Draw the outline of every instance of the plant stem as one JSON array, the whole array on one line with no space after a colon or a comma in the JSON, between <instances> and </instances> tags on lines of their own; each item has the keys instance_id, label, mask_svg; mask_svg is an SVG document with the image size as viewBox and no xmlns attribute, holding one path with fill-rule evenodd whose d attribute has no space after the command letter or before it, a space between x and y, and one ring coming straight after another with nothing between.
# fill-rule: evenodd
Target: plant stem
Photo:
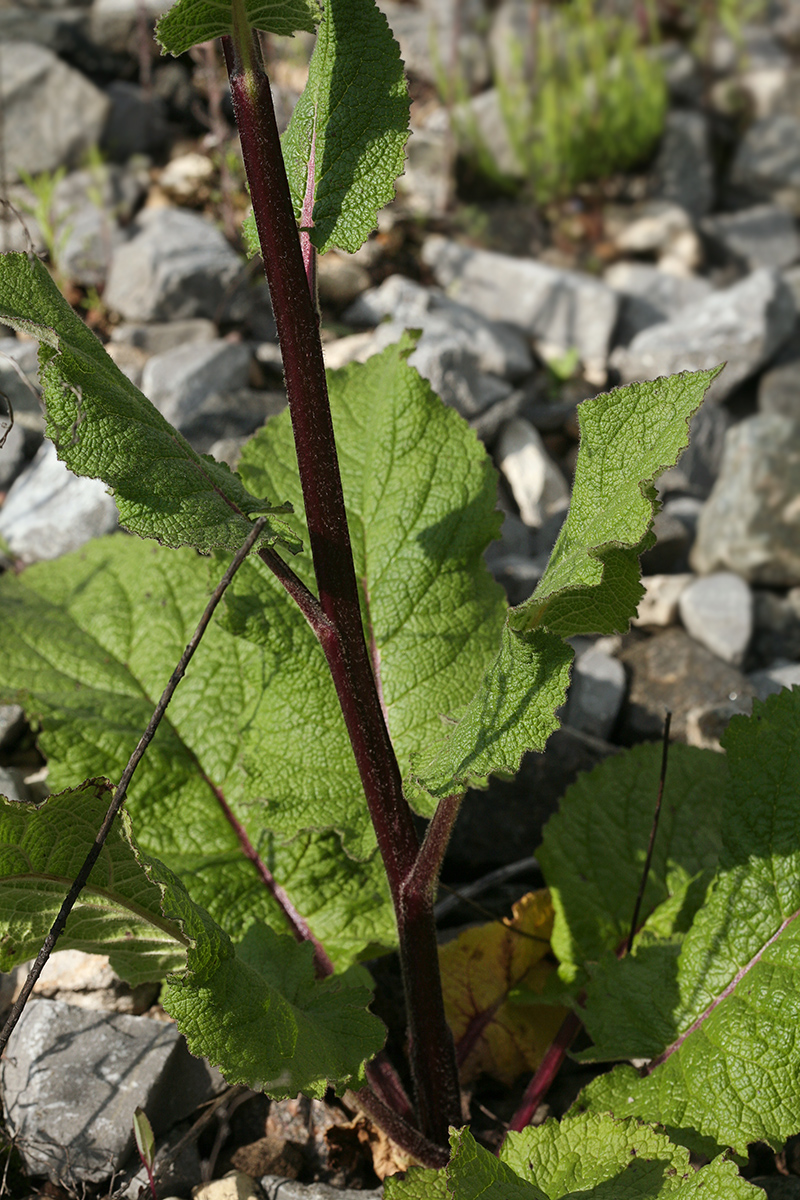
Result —
<instances>
[{"instance_id":1,"label":"plant stem","mask_svg":"<svg viewBox=\"0 0 800 1200\"><path fill-rule=\"evenodd\" d=\"M672 713L668 711L665 718L662 747L662 758L656 804L654 814L645 861L642 872L639 889L636 897L626 949L627 954L631 953L636 932L637 932L639 916L651 864L660 817L668 760L670 727Z\"/></svg>"},{"instance_id":2,"label":"plant stem","mask_svg":"<svg viewBox=\"0 0 800 1200\"><path fill-rule=\"evenodd\" d=\"M125 800L130 782L138 765L152 741L174 693L190 662L226 589L260 535L266 523L266 517L261 517L254 524L250 533L215 589L192 636L170 678L147 726L123 772L98 833L68 893L33 965L18 997L0 1034L0 1055L4 1051L9 1039L40 976L95 865L115 819ZM110 790L110 786L105 780L96 781L103 790Z\"/></svg>"},{"instance_id":3,"label":"plant stem","mask_svg":"<svg viewBox=\"0 0 800 1200\"><path fill-rule=\"evenodd\" d=\"M570 1012L564 1020L524 1093L523 1098L509 1125L509 1130L519 1132L528 1126L552 1084L573 1041L582 1027L582 1021L574 1012Z\"/></svg>"},{"instance_id":4,"label":"plant stem","mask_svg":"<svg viewBox=\"0 0 800 1200\"><path fill-rule=\"evenodd\" d=\"M460 1123L459 1093L452 1038L445 1020L432 905L404 895L404 886L416 866L419 844L381 705L365 640L314 303L309 287L278 134L269 82L263 67L259 43L248 24L243 0L233 0L234 34L222 39L255 219L278 332L320 606L327 622L317 621L315 630L330 667L394 901L408 1014L412 1071L415 1081L421 1133L429 1140L446 1147L449 1123Z\"/></svg>"}]
</instances>

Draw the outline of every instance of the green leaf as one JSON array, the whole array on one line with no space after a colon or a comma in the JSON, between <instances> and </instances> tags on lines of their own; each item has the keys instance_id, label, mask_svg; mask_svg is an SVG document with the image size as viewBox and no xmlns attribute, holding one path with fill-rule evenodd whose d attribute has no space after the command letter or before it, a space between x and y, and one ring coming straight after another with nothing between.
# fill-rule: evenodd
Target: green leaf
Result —
<instances>
[{"instance_id":1,"label":"green leaf","mask_svg":"<svg viewBox=\"0 0 800 1200\"><path fill-rule=\"evenodd\" d=\"M762 1193L740 1177L734 1163L721 1156L697 1171L691 1166L687 1150L672 1143L664 1134L635 1120L619 1121L603 1113L591 1116L566 1117L560 1122L551 1119L537 1128L529 1127L520 1133L509 1133L497 1157L477 1143L468 1129L451 1130L451 1160L441 1171L410 1171L403 1180L395 1177L386 1181L386 1200L506 1200L657 1200L668 1197L680 1200L757 1200Z\"/></svg>"},{"instance_id":2,"label":"green leaf","mask_svg":"<svg viewBox=\"0 0 800 1200\"><path fill-rule=\"evenodd\" d=\"M236 474L207 456L199 456L111 360L94 334L84 325L58 291L42 262L19 252L0 256L0 320L39 339L40 376L47 413L47 433L55 444L59 458L77 475L102 479L113 491L122 524L133 532L171 546L191 545L203 551L218 547L236 551L252 529L251 514L287 511L247 492ZM299 547L283 522L270 517L260 543L266 545L279 542L294 553Z\"/></svg>"},{"instance_id":3,"label":"green leaf","mask_svg":"<svg viewBox=\"0 0 800 1200\"><path fill-rule=\"evenodd\" d=\"M251 703L248 676L264 687L263 652L212 622L133 781L127 802L136 822L140 845L177 872L191 893L234 938L255 917L282 932L286 921L242 849L227 813L241 821L249 840L339 967L394 946L396 933L385 875L377 855L359 864L345 858L334 834L306 834L284 846L270 832L269 809L241 768L242 743L238 725ZM38 742L49 760L49 784L56 790L79 778L102 773L118 779L204 607L209 574L208 563L189 550L172 551L119 535L94 541L75 554L30 568L17 578L8 572L0 578L0 652L3 695L24 705L31 719L42 727Z\"/></svg>"},{"instance_id":4,"label":"green leaf","mask_svg":"<svg viewBox=\"0 0 800 1200\"><path fill-rule=\"evenodd\" d=\"M142 1108L137 1106L134 1111L133 1124L135 1139L138 1152L144 1164L152 1171L155 1155L155 1138L152 1126L146 1113Z\"/></svg>"},{"instance_id":5,"label":"green leaf","mask_svg":"<svg viewBox=\"0 0 800 1200\"><path fill-rule=\"evenodd\" d=\"M0 970L7 971L37 955L104 819L112 797L112 788L106 779L91 779L82 785L53 796L40 806L0 799ZM164 978L167 972L186 964L186 942L178 926L162 916L159 888L144 876L131 844L128 818L115 821L88 880L71 913L58 947L107 954L115 972L132 984Z\"/></svg>"},{"instance_id":6,"label":"green leaf","mask_svg":"<svg viewBox=\"0 0 800 1200\"><path fill-rule=\"evenodd\" d=\"M523 1177L519 1172L478 1144L468 1129L451 1130L451 1160L445 1169L448 1185L448 1193L455 1200L531 1200L547 1200L546 1194L531 1179Z\"/></svg>"},{"instance_id":7,"label":"green leaf","mask_svg":"<svg viewBox=\"0 0 800 1200\"><path fill-rule=\"evenodd\" d=\"M113 827L86 886L70 916L60 945L109 954L111 965L132 983L164 977L170 969L183 971L169 976L161 997L195 1054L210 1057L232 1083L245 1083L281 1096L304 1093L321 1097L329 1084L341 1090L361 1082L363 1063L381 1048L386 1034L380 1021L366 1010L370 993L363 967L317 982L314 977L313 946L276 933L259 922L251 922L237 945L189 895L181 881L164 864L141 853L134 844L127 812ZM90 780L80 788L52 797L40 807L2 800L0 815L0 964L5 969L36 954L92 843L108 807L111 790L107 780Z\"/></svg>"},{"instance_id":8,"label":"green leaf","mask_svg":"<svg viewBox=\"0 0 800 1200\"><path fill-rule=\"evenodd\" d=\"M584 633L609 633L626 630L641 598L638 555L652 543L651 525L656 497L653 482L665 467L673 464L688 441L688 420L701 402L708 386L721 367L624 387L585 402L579 407L581 439L570 510L542 579L530 600L510 610L500 649L459 722L441 746L429 748L414 762L417 783L434 797L442 797L479 783L493 772L515 774L525 750L541 750L558 723L554 712L565 700L572 652L561 639Z\"/></svg>"},{"instance_id":9,"label":"green leaf","mask_svg":"<svg viewBox=\"0 0 800 1200\"><path fill-rule=\"evenodd\" d=\"M236 945L205 911L193 903L179 879L160 862L142 857L148 876L162 886L164 914L180 925L189 943L186 972L182 977L171 976L162 992L162 1004L175 1019L193 1054L210 1058L231 1084L241 1083L279 1097L304 1094L321 1098L330 1085L340 1092L363 1084L363 1064L383 1047L385 1027L366 1007L371 997L366 970L358 967L320 981L314 979L313 948L309 942L298 943L258 922L252 922Z\"/></svg>"},{"instance_id":10,"label":"green leaf","mask_svg":"<svg viewBox=\"0 0 800 1200\"><path fill-rule=\"evenodd\" d=\"M406 770L413 750L440 733L460 697L472 694L497 644L505 609L500 588L491 578L481 558L486 544L497 535L499 516L495 511L496 477L483 447L456 411L446 408L405 360L414 343L407 337L366 362L329 374L329 387L365 629L400 766ZM375 842L354 760L323 653L300 613L287 605L281 588L257 559L244 566L226 595L229 627L262 647L257 668L270 682L266 688L254 677L252 687L258 701L249 720L246 766L261 793L270 797L270 826L287 837L304 828L334 828L342 834L349 854L369 854ZM288 413L270 420L245 449L239 469L250 487L280 486L295 501L294 529L302 530L302 504ZM303 553L293 565L306 583L312 580L310 555Z\"/></svg>"},{"instance_id":11,"label":"green leaf","mask_svg":"<svg viewBox=\"0 0 800 1200\"><path fill-rule=\"evenodd\" d=\"M524 1179L534 1181L549 1200L576 1200L589 1195L598 1200L654 1200L658 1197L675 1197L685 1200L696 1195L728 1197L732 1200L757 1200L758 1190L740 1178L734 1164L721 1158L698 1171L691 1167L687 1150L673 1144L663 1133L636 1121L617 1121L604 1113L592 1116L566 1117L560 1122L551 1119L540 1126L509 1134L500 1152L500 1159Z\"/></svg>"},{"instance_id":12,"label":"green leaf","mask_svg":"<svg viewBox=\"0 0 800 1200\"><path fill-rule=\"evenodd\" d=\"M446 1170L425 1169L413 1167L403 1175L394 1175L386 1177L384 1184L384 1200L451 1200L447 1185Z\"/></svg>"},{"instance_id":13,"label":"green leaf","mask_svg":"<svg viewBox=\"0 0 800 1200\"><path fill-rule=\"evenodd\" d=\"M583 775L567 790L559 809L546 826L538 856L551 893L556 916L552 942L564 980L576 978L585 964L595 963L607 953L615 954L628 937L650 836L659 785L662 751L660 744L644 744L609 759L589 773ZM641 910L641 926L664 937L687 929L704 895L720 853L722 798L728 781L725 756L675 743L670 746L660 822Z\"/></svg>"},{"instance_id":14,"label":"green leaf","mask_svg":"<svg viewBox=\"0 0 800 1200\"><path fill-rule=\"evenodd\" d=\"M156 37L163 50L175 56L185 53L193 46L234 32L231 0L177 0L170 10L159 19L156 26ZM244 0L247 21L253 28L278 35L290 36L300 30L313 33L321 11L316 0Z\"/></svg>"},{"instance_id":15,"label":"green leaf","mask_svg":"<svg viewBox=\"0 0 800 1200\"><path fill-rule=\"evenodd\" d=\"M327 0L310 66L307 86L296 106L282 142L296 219L307 223L308 197L313 201L311 241L321 253L334 247L355 252L376 225L377 211L394 198L394 182L403 171L404 149L409 133L409 100L399 50L383 12L370 0Z\"/></svg>"},{"instance_id":16,"label":"green leaf","mask_svg":"<svg viewBox=\"0 0 800 1200\"><path fill-rule=\"evenodd\" d=\"M625 632L644 592L639 581L638 555L654 541L650 528L656 509L655 479L676 461L688 442L688 423L721 368L684 373L650 382L634 383L583 402L578 408L581 439L569 512L552 553L548 566L531 599L513 610L516 629L546 628L565 637L586 633Z\"/></svg>"},{"instance_id":17,"label":"green leaf","mask_svg":"<svg viewBox=\"0 0 800 1200\"><path fill-rule=\"evenodd\" d=\"M723 739L728 753L729 783L722 818L722 850L716 878L678 952L648 940L627 963L605 964L603 977L590 992L587 1021L594 1022L617 1053L625 1049L625 1028L652 1029L655 1008L657 1023L649 1053L657 1055L644 1078L625 1067L595 1081L581 1096L579 1106L664 1122L674 1138L694 1147L730 1146L744 1156L749 1142L766 1141L777 1149L800 1125L800 1054L796 1034L800 1013L800 862L800 691L784 692L755 705L752 718L735 717ZM626 1008L618 1004L627 984Z\"/></svg>"}]
</instances>

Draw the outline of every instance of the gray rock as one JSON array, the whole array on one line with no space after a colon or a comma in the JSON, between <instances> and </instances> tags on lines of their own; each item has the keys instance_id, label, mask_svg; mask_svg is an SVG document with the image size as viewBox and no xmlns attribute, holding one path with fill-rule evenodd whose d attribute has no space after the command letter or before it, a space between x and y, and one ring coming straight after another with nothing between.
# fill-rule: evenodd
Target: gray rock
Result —
<instances>
[{"instance_id":1,"label":"gray rock","mask_svg":"<svg viewBox=\"0 0 800 1200\"><path fill-rule=\"evenodd\" d=\"M758 385L758 408L762 413L779 414L800 420L800 325L797 325L791 338L784 345L773 359L771 364L761 376Z\"/></svg>"},{"instance_id":2,"label":"gray rock","mask_svg":"<svg viewBox=\"0 0 800 1200\"><path fill-rule=\"evenodd\" d=\"M738 283L686 308L680 316L653 326L637 335L627 348L617 347L609 362L620 371L623 382L653 379L682 371L707 368L726 362L726 367L712 383L706 394L706 402L719 402L770 358L791 334L796 318L794 299L790 290L777 272L762 269L753 273Z\"/></svg>"},{"instance_id":3,"label":"gray rock","mask_svg":"<svg viewBox=\"0 0 800 1200\"><path fill-rule=\"evenodd\" d=\"M531 9L526 0L501 0L500 4L494 8L489 36L489 49L493 70L493 78L507 80L515 77L519 72L519 48L529 42L531 35ZM544 9L537 15L541 18L547 16Z\"/></svg>"},{"instance_id":4,"label":"gray rock","mask_svg":"<svg viewBox=\"0 0 800 1200\"><path fill-rule=\"evenodd\" d=\"M526 340L513 326L489 320L465 305L455 302L439 289L425 287L400 275L394 275L387 278L380 286L367 290L346 310L345 319L350 324L377 324L388 317L408 328L421 328L424 335L429 330L439 337L451 330L474 356L479 371L516 381L528 375L533 368L533 360Z\"/></svg>"},{"instance_id":5,"label":"gray rock","mask_svg":"<svg viewBox=\"0 0 800 1200\"><path fill-rule=\"evenodd\" d=\"M670 98L675 103L689 107L697 107L701 104L704 88L703 73L697 58L686 47L675 41L667 41L652 48L653 57L661 63Z\"/></svg>"},{"instance_id":6,"label":"gray rock","mask_svg":"<svg viewBox=\"0 0 800 1200\"><path fill-rule=\"evenodd\" d=\"M114 248L127 239L119 224L129 220L145 192L148 180L146 171L128 170L112 164L101 164L95 167L71 173L61 180L54 190L51 214L55 239L55 253L59 269L70 279L85 286L101 286L105 282Z\"/></svg>"},{"instance_id":7,"label":"gray rock","mask_svg":"<svg viewBox=\"0 0 800 1200\"><path fill-rule=\"evenodd\" d=\"M241 388L247 385L252 354L247 343L216 339L205 343L186 345L154 355L146 362L142 377L142 390L171 423L181 430L193 419L199 405L208 396Z\"/></svg>"},{"instance_id":8,"label":"gray rock","mask_svg":"<svg viewBox=\"0 0 800 1200\"><path fill-rule=\"evenodd\" d=\"M769 695L779 693L782 689L800 687L800 662L792 662L785 660L778 660L769 667L764 669L752 672L748 675L748 679L754 689L758 699L765 700Z\"/></svg>"},{"instance_id":9,"label":"gray rock","mask_svg":"<svg viewBox=\"0 0 800 1200\"><path fill-rule=\"evenodd\" d=\"M55 6L50 10L35 6L13 7L9 5L0 9L0 44L15 42L36 43L58 53L66 49L74 49L76 41L85 37L88 32L89 22L87 8L77 6Z\"/></svg>"},{"instance_id":10,"label":"gray rock","mask_svg":"<svg viewBox=\"0 0 800 1200\"><path fill-rule=\"evenodd\" d=\"M640 560L643 572L647 574L656 574L685 571L687 564L688 555L693 539L693 533L684 521L663 509L654 516L653 531L656 536L656 544L643 553Z\"/></svg>"},{"instance_id":11,"label":"gray rock","mask_svg":"<svg viewBox=\"0 0 800 1200\"><path fill-rule=\"evenodd\" d=\"M38 343L34 341L22 341L14 337L0 339L0 391L10 399L16 417L25 411L40 415L42 410L39 400L38 361Z\"/></svg>"},{"instance_id":12,"label":"gray rock","mask_svg":"<svg viewBox=\"0 0 800 1200\"><path fill-rule=\"evenodd\" d=\"M731 569L751 583L788 587L800 583L800 423L787 417L767 414L751 417L737 424L728 432L720 475L700 517L696 541L691 554L692 565L702 575L718 569Z\"/></svg>"},{"instance_id":13,"label":"gray rock","mask_svg":"<svg viewBox=\"0 0 800 1200\"><path fill-rule=\"evenodd\" d=\"M768 667L778 660L800 661L800 588L791 589L783 596L771 590L756 588L754 592L754 618L755 630L751 645L750 658L764 667Z\"/></svg>"},{"instance_id":14,"label":"gray rock","mask_svg":"<svg viewBox=\"0 0 800 1200\"><path fill-rule=\"evenodd\" d=\"M701 112L677 109L668 113L661 143L654 168L654 193L658 198L678 203L696 219L711 211L714 200L714 170L710 149L708 119Z\"/></svg>"},{"instance_id":15,"label":"gray rock","mask_svg":"<svg viewBox=\"0 0 800 1200\"><path fill-rule=\"evenodd\" d=\"M235 286L241 274L242 266L239 257L212 223L204 218L188 211L165 208L144 212L138 220L138 232L126 243L116 249L111 262L104 299L108 306L130 321L156 321L192 317L215 317L227 292Z\"/></svg>"},{"instance_id":16,"label":"gray rock","mask_svg":"<svg viewBox=\"0 0 800 1200\"><path fill-rule=\"evenodd\" d=\"M429 83L436 83L438 75L436 61L450 63L455 18L452 1L445 5L423 4L418 8L392 0L381 0L380 5L399 44L403 61L408 72ZM475 30L475 23L484 17L482 5L475 0L470 0L461 8L460 33L457 42L456 51L459 67L470 91L485 85L489 77L489 61L485 38Z\"/></svg>"},{"instance_id":17,"label":"gray rock","mask_svg":"<svg viewBox=\"0 0 800 1200\"><path fill-rule=\"evenodd\" d=\"M629 692L620 718L619 737L625 742L656 738L663 734L665 711L672 711L671 737L678 739L686 738L688 715L692 710L711 707L727 702L732 703L753 696L753 688L742 673L707 650L680 628L671 628L645 639L639 637L629 640L620 653L620 658L629 673Z\"/></svg>"},{"instance_id":18,"label":"gray rock","mask_svg":"<svg viewBox=\"0 0 800 1200\"><path fill-rule=\"evenodd\" d=\"M170 8L174 0L144 0L140 3L136 0L93 0L90 17L90 32L92 40L99 45L118 53L131 53L135 56L138 48L137 43L142 15L150 21L158 17Z\"/></svg>"},{"instance_id":19,"label":"gray rock","mask_svg":"<svg viewBox=\"0 0 800 1200\"><path fill-rule=\"evenodd\" d=\"M661 496L674 492L680 492L704 499L708 497L719 473L723 455L725 438L731 422L730 416L726 409L718 405L704 403L690 422L690 438L688 447L683 451L676 465L662 473L657 482Z\"/></svg>"},{"instance_id":20,"label":"gray rock","mask_svg":"<svg viewBox=\"0 0 800 1200\"><path fill-rule=\"evenodd\" d=\"M132 156L138 154L155 154L161 149L168 135L166 105L160 97L147 92L137 84L116 79L106 87L105 92L111 104L103 135L103 150L116 161L125 162Z\"/></svg>"},{"instance_id":21,"label":"gray rock","mask_svg":"<svg viewBox=\"0 0 800 1200\"><path fill-rule=\"evenodd\" d=\"M499 90L494 86L474 96L464 105L459 105L454 109L452 122L455 132L460 133L464 142L485 149L499 174L513 180L524 180L527 174L525 166L521 161L512 142L503 112Z\"/></svg>"},{"instance_id":22,"label":"gray rock","mask_svg":"<svg viewBox=\"0 0 800 1200\"><path fill-rule=\"evenodd\" d=\"M24 713L20 705L0 705L0 749L6 749L13 745L24 727Z\"/></svg>"},{"instance_id":23,"label":"gray rock","mask_svg":"<svg viewBox=\"0 0 800 1200\"><path fill-rule=\"evenodd\" d=\"M438 122L431 122L413 128L406 147L405 173L398 179L398 193L406 207L416 214L428 217L444 215L451 203L453 190L453 173L456 154L456 145L446 119Z\"/></svg>"},{"instance_id":24,"label":"gray rock","mask_svg":"<svg viewBox=\"0 0 800 1200\"><path fill-rule=\"evenodd\" d=\"M271 416L276 415L286 408L287 400L285 392L279 392L242 388L235 391L223 393L214 393L204 398L182 423L181 431L193 447L201 454L210 453L212 446L219 442L242 438L252 434Z\"/></svg>"},{"instance_id":25,"label":"gray rock","mask_svg":"<svg viewBox=\"0 0 800 1200\"><path fill-rule=\"evenodd\" d=\"M800 121L795 116L784 113L777 113L755 122L742 139L732 165L730 179L732 186L756 197L770 198L796 215L800 215Z\"/></svg>"},{"instance_id":26,"label":"gray rock","mask_svg":"<svg viewBox=\"0 0 800 1200\"><path fill-rule=\"evenodd\" d=\"M486 791L469 791L466 796L447 851L447 868L453 878L470 879L520 858L520 846L533 850L539 845L544 825L557 808L564 791L582 771L589 770L617 749L606 742L563 725L550 737L544 754L526 754L514 781L504 781L493 776Z\"/></svg>"},{"instance_id":27,"label":"gray rock","mask_svg":"<svg viewBox=\"0 0 800 1200\"><path fill-rule=\"evenodd\" d=\"M626 677L624 668L618 660L599 648L592 647L575 658L565 716L568 725L584 733L603 739L609 739L626 694Z\"/></svg>"},{"instance_id":28,"label":"gray rock","mask_svg":"<svg viewBox=\"0 0 800 1200\"><path fill-rule=\"evenodd\" d=\"M732 717L738 715L750 715L752 708L752 696L739 696L734 700L721 700L714 703L693 708L686 714L686 740L689 745L718 752L723 751L722 738Z\"/></svg>"},{"instance_id":29,"label":"gray rock","mask_svg":"<svg viewBox=\"0 0 800 1200\"><path fill-rule=\"evenodd\" d=\"M557 513L564 513L569 506L570 494L566 480L547 452L538 431L527 420L516 418L507 423L500 435L496 453L498 465L508 483L525 524L533 528L541 527L545 520Z\"/></svg>"},{"instance_id":30,"label":"gray rock","mask_svg":"<svg viewBox=\"0 0 800 1200\"><path fill-rule=\"evenodd\" d=\"M100 1182L121 1166L133 1150L132 1116L137 1105L145 1109L157 1134L186 1115L215 1093L219 1080L201 1060L192 1059L175 1025L138 1016L98 1014L59 1001L31 1000L25 1010L0 1067L0 1078L6 1121L17 1142L28 1174L45 1174L52 1180L72 1187L78 1182Z\"/></svg>"},{"instance_id":31,"label":"gray rock","mask_svg":"<svg viewBox=\"0 0 800 1200\"><path fill-rule=\"evenodd\" d=\"M676 623L678 615L678 603L681 593L694 577L688 573L644 575L641 580L645 593L638 606L637 613L631 622L634 626L666 628Z\"/></svg>"},{"instance_id":32,"label":"gray rock","mask_svg":"<svg viewBox=\"0 0 800 1200\"><path fill-rule=\"evenodd\" d=\"M55 558L79 547L92 538L111 532L117 527L117 508L101 480L76 477L58 460L54 445L48 441L41 448L32 462L14 482L0 511L0 534L7 542L13 554L25 563Z\"/></svg>"},{"instance_id":33,"label":"gray rock","mask_svg":"<svg viewBox=\"0 0 800 1200\"><path fill-rule=\"evenodd\" d=\"M614 264L604 272L604 280L622 299L620 313L614 336L615 343L626 345L641 331L655 324L680 315L685 307L702 300L714 291L712 284L702 277L672 275L648 263L622 261Z\"/></svg>"},{"instance_id":34,"label":"gray rock","mask_svg":"<svg viewBox=\"0 0 800 1200\"><path fill-rule=\"evenodd\" d=\"M111 343L126 344L141 350L149 357L192 344L210 342L218 336L214 322L204 317L159 323L145 324L121 324L111 329Z\"/></svg>"},{"instance_id":35,"label":"gray rock","mask_svg":"<svg viewBox=\"0 0 800 1200\"><path fill-rule=\"evenodd\" d=\"M0 45L0 104L4 119L4 156L6 177L11 180L18 178L21 170L36 174L75 162L92 147L98 144L109 110L109 100L88 79L67 65L46 47L29 42L6 42Z\"/></svg>"},{"instance_id":36,"label":"gray rock","mask_svg":"<svg viewBox=\"0 0 800 1200\"><path fill-rule=\"evenodd\" d=\"M272 1175L265 1175L259 1181L267 1200L369 1200L370 1197L376 1200L383 1196L383 1188L370 1191L334 1188L321 1183L303 1184L296 1181Z\"/></svg>"},{"instance_id":37,"label":"gray rock","mask_svg":"<svg viewBox=\"0 0 800 1200\"><path fill-rule=\"evenodd\" d=\"M143 983L132 988L117 977L109 964L108 957L75 950L62 950L51 954L33 990L33 995L49 999L56 999L92 1011L118 1012L138 1015L150 1008L158 996L159 983ZM16 998L24 983L32 963L19 964L10 974Z\"/></svg>"},{"instance_id":38,"label":"gray rock","mask_svg":"<svg viewBox=\"0 0 800 1200\"><path fill-rule=\"evenodd\" d=\"M750 589L741 577L731 572L717 572L695 580L682 590L679 601L679 609L682 623L689 634L724 661L739 666L744 659L753 631L753 601Z\"/></svg>"},{"instance_id":39,"label":"gray rock","mask_svg":"<svg viewBox=\"0 0 800 1200\"><path fill-rule=\"evenodd\" d=\"M12 767L8 768L0 767L0 795L14 802L32 802L35 798L25 781L25 774L21 769Z\"/></svg>"},{"instance_id":40,"label":"gray rock","mask_svg":"<svg viewBox=\"0 0 800 1200\"><path fill-rule=\"evenodd\" d=\"M423 259L433 270L438 282L452 298L493 321L503 321L522 328L534 338L545 358L577 348L589 378L604 379L611 336L618 316L619 298L607 285L577 271L563 270L534 261L486 251L474 250L439 236L431 236L423 245Z\"/></svg>"},{"instance_id":41,"label":"gray rock","mask_svg":"<svg viewBox=\"0 0 800 1200\"><path fill-rule=\"evenodd\" d=\"M0 447L0 491L6 491L22 471L26 461L26 432L23 427L16 423L9 429L7 420L0 416L0 440L5 433L5 440Z\"/></svg>"},{"instance_id":42,"label":"gray rock","mask_svg":"<svg viewBox=\"0 0 800 1200\"><path fill-rule=\"evenodd\" d=\"M670 201L652 199L636 205L607 205L604 211L604 227L607 235L621 253L642 254L654 253L658 256L659 268L666 273L688 276L702 263L702 246L689 213L680 205Z\"/></svg>"},{"instance_id":43,"label":"gray rock","mask_svg":"<svg viewBox=\"0 0 800 1200\"><path fill-rule=\"evenodd\" d=\"M713 244L722 249L735 260L750 271L761 267L782 268L793 264L800 255L800 240L793 217L782 208L770 203L731 213L723 213L705 217L701 223L701 229Z\"/></svg>"}]
</instances>

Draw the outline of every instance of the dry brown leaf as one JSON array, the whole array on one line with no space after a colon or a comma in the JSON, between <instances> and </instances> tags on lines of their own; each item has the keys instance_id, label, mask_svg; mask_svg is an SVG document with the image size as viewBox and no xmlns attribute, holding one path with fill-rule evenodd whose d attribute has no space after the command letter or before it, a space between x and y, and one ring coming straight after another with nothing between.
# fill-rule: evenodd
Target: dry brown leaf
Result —
<instances>
[{"instance_id":1,"label":"dry brown leaf","mask_svg":"<svg viewBox=\"0 0 800 1200\"><path fill-rule=\"evenodd\" d=\"M507 994L519 984L539 993L555 965L543 960L550 948L553 912L548 889L527 894L513 908L513 917L469 929L439 950L447 1018L454 1035L462 1083L469 1083L484 1071L508 1086L522 1072L535 1070L567 1011L555 1006L510 1004Z\"/></svg>"}]
</instances>

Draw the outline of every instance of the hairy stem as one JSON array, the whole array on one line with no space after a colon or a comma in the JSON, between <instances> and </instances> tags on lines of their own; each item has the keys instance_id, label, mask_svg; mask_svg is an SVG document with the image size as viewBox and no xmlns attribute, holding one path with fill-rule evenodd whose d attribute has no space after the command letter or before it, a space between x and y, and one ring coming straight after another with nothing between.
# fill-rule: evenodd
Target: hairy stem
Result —
<instances>
[{"instance_id":1,"label":"hairy stem","mask_svg":"<svg viewBox=\"0 0 800 1200\"><path fill-rule=\"evenodd\" d=\"M222 39L257 230L279 336L310 543L324 623L307 615L326 656L350 739L394 901L407 1002L413 1076L415 1080L421 1131L426 1138L446 1147L449 1122L459 1122L458 1086L451 1036L445 1021L432 905L403 904L403 888L416 863L419 844L377 691L364 634L315 309L307 278L280 144L270 89L257 40L247 23L243 0L233 0L234 34Z\"/></svg>"},{"instance_id":2,"label":"hairy stem","mask_svg":"<svg viewBox=\"0 0 800 1200\"><path fill-rule=\"evenodd\" d=\"M98 833L70 889L31 969L19 995L0 1034L0 1055L4 1051L9 1039L40 976L95 865L115 819L124 803L130 782L145 752L152 741L174 693L210 622L214 612L229 584L260 536L268 518L262 517L256 521L250 533L212 594L195 631L175 668L144 732L126 765Z\"/></svg>"}]
</instances>

